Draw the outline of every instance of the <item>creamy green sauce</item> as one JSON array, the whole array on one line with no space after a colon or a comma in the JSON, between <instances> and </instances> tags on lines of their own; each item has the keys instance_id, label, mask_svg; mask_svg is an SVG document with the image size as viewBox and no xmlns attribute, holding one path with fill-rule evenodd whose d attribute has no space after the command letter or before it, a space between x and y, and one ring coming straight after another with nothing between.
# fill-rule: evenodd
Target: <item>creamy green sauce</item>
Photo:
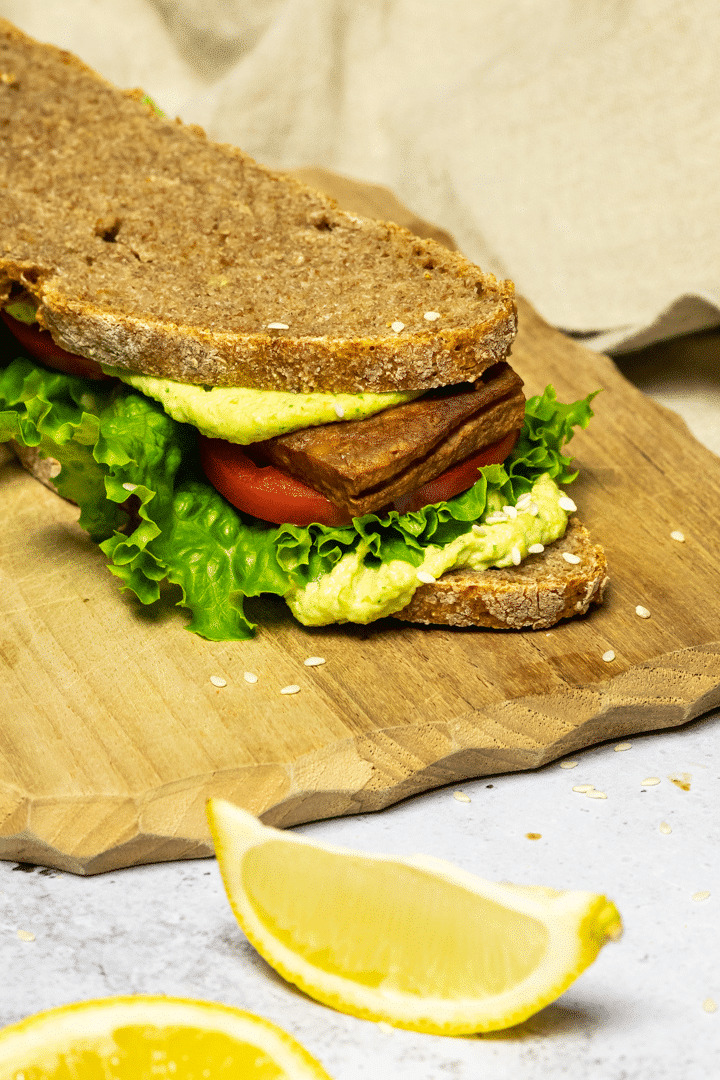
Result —
<instances>
[{"instance_id":1,"label":"creamy green sauce","mask_svg":"<svg viewBox=\"0 0 720 1080\"><path fill-rule=\"evenodd\" d=\"M568 514L559 504L562 492L546 473L537 481L532 490L530 508L516 510L516 516L494 521L500 509L499 498L491 499L483 518L447 546L428 546L423 563L418 568L400 559L377 566L365 566L363 561L367 548L361 547L340 559L330 573L286 595L285 599L296 618L305 625L324 625L339 622L367 623L398 611L408 605L415 591L424 583L418 574L429 575L436 579L450 569L468 569L483 571L491 567L507 567L532 556L529 552L531 545L552 543L565 533Z\"/></svg>"},{"instance_id":2,"label":"creamy green sauce","mask_svg":"<svg viewBox=\"0 0 720 1080\"><path fill-rule=\"evenodd\" d=\"M119 369L103 366L103 370L159 402L167 413L177 421L191 424L207 436L246 445L296 430L338 421L363 419L391 407L415 399L423 391L349 394L312 393L308 394L227 387L207 387L181 383L171 380L130 373Z\"/></svg>"}]
</instances>

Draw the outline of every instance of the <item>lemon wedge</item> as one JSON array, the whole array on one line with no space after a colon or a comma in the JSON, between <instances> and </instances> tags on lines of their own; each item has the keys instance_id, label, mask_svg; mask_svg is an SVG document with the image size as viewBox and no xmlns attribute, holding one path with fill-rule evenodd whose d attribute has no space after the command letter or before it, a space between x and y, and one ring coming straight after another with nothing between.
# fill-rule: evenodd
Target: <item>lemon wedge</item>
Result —
<instances>
[{"instance_id":1,"label":"lemon wedge","mask_svg":"<svg viewBox=\"0 0 720 1080\"><path fill-rule=\"evenodd\" d=\"M619 912L607 898L593 893L491 883L434 858L416 856L398 859L343 850L263 825L255 817L223 800L210 799L207 811L221 872L232 909L249 940L273 968L312 997L341 1011L421 1032L455 1034L497 1030L517 1024L557 998L595 958L603 944L623 932Z\"/></svg>"},{"instance_id":2,"label":"lemon wedge","mask_svg":"<svg viewBox=\"0 0 720 1080\"><path fill-rule=\"evenodd\" d=\"M137 996L102 999L69 1005L38 1014L0 1032L0 1080L139 1080L169 1078L173 1080L198 1080L205 1078L241 1077L245 1080L331 1080L323 1069L290 1035L260 1017L218 1003L165 997Z\"/></svg>"}]
</instances>

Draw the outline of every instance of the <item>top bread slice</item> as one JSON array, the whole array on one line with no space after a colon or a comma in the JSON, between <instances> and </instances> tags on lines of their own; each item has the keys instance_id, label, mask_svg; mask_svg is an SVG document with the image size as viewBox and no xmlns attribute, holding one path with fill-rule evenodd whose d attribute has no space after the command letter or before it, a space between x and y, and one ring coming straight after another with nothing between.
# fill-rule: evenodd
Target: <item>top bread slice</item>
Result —
<instances>
[{"instance_id":1,"label":"top bread slice","mask_svg":"<svg viewBox=\"0 0 720 1080\"><path fill-rule=\"evenodd\" d=\"M461 255L394 225L355 217L293 178L267 170L236 148L210 142L201 129L160 116L140 91L120 92L68 52L36 42L0 19L0 195L3 206L0 228L0 304L12 295L36 300L39 321L66 350L121 368L187 382L297 391L350 392L427 389L472 380L507 354L517 327L513 285L484 273Z\"/></svg>"}]
</instances>

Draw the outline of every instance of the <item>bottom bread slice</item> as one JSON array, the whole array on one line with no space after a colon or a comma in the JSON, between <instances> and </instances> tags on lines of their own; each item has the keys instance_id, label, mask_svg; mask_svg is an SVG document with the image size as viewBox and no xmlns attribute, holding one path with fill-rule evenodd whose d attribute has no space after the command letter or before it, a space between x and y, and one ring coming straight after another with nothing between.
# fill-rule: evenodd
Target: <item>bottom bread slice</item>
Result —
<instances>
[{"instance_id":1,"label":"bottom bread slice","mask_svg":"<svg viewBox=\"0 0 720 1080\"><path fill-rule=\"evenodd\" d=\"M601 603L608 579L606 558L602 547L592 541L587 530L574 516L569 522L565 535L539 555L531 555L518 567L494 568L481 572L466 570L448 571L434 583L421 586L408 606L395 614L395 618L418 623L458 626L477 626L501 629L540 629L549 627L563 619L585 613L591 605Z\"/></svg>"}]
</instances>

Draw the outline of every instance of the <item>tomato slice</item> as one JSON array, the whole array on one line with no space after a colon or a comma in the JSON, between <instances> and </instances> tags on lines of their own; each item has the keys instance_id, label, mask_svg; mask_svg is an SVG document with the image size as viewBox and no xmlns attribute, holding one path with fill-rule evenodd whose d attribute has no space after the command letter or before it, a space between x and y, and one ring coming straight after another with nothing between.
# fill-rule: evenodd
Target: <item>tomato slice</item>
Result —
<instances>
[{"instance_id":1,"label":"tomato slice","mask_svg":"<svg viewBox=\"0 0 720 1080\"><path fill-rule=\"evenodd\" d=\"M448 500L466 490L478 480L477 471L482 466L503 462L514 447L521 431L515 430L496 443L482 449L456 465L450 468L409 495L400 497L394 501L394 508L403 513L420 509L426 505Z\"/></svg>"},{"instance_id":2,"label":"tomato slice","mask_svg":"<svg viewBox=\"0 0 720 1080\"><path fill-rule=\"evenodd\" d=\"M349 524L350 516L313 488L270 465L257 465L239 445L222 440L200 436L200 455L203 468L208 479L233 506L263 520L278 524L286 523L304 526L314 523L336 526ZM476 481L478 468L484 465L503 462L517 441L519 431L514 431L497 443L483 449L426 484L412 494L395 501L394 507L404 513L434 502L444 501L469 488Z\"/></svg>"},{"instance_id":3,"label":"tomato slice","mask_svg":"<svg viewBox=\"0 0 720 1080\"><path fill-rule=\"evenodd\" d=\"M29 325L14 318L4 311L0 311L0 315L11 332L27 352L44 365L71 375L76 375L95 380L102 380L110 378L95 361L70 353L55 344L49 332L36 325Z\"/></svg>"}]
</instances>

